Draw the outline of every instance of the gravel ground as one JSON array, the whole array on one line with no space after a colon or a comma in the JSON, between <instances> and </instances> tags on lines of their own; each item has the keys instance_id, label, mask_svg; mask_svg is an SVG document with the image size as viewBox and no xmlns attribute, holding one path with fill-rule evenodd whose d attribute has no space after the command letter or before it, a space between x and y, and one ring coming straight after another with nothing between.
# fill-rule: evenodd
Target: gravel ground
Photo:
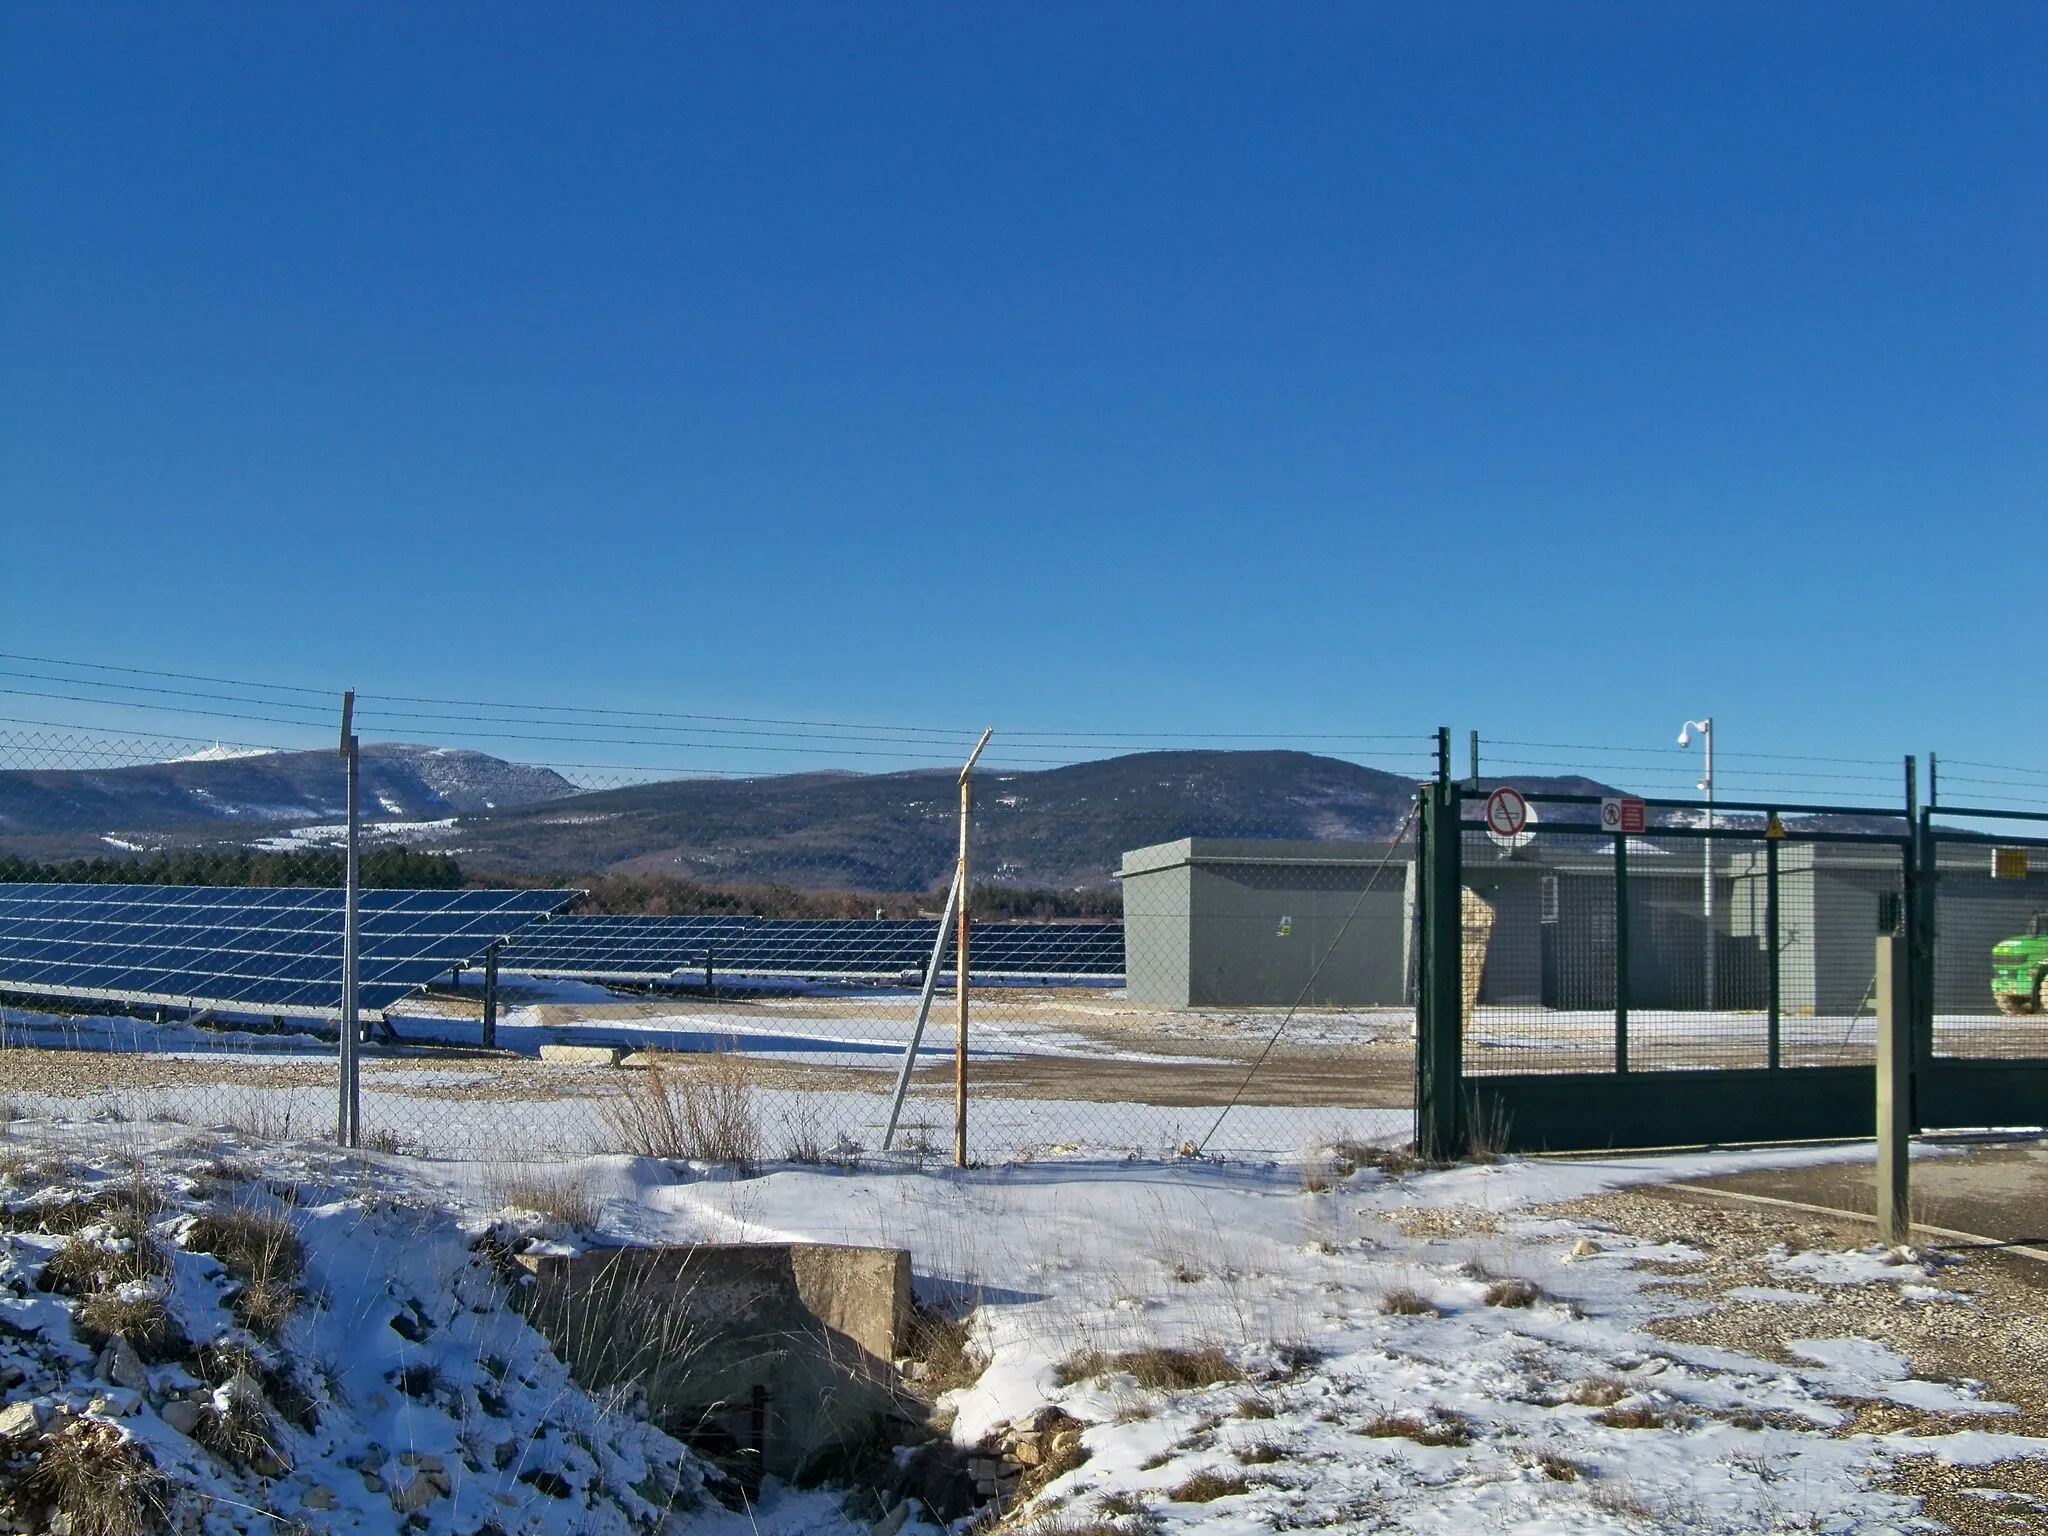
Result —
<instances>
[{"instance_id":1,"label":"gravel ground","mask_svg":"<svg viewBox=\"0 0 2048 1536\"><path fill-rule=\"evenodd\" d=\"M1790 1344L1801 1339L1856 1337L1881 1342L1910 1361L1916 1376L1983 1383L1986 1397L2017 1408L2009 1414L1934 1412L1878 1400L1844 1401L1854 1420L1831 1433L1945 1434L1970 1428L2048 1438L2048 1264L1992 1249L1917 1251L1939 1262L1938 1287L1872 1277L1862 1283L1812 1284L1789 1276L1780 1262L1788 1253L1833 1252L1869 1247L1875 1235L1866 1223L1732 1203L1674 1190L1647 1187L1546 1208L1543 1213L1594 1223L1650 1241L1682 1243L1709 1256L1700 1261L1658 1263L1674 1306L1649 1330L1676 1343L1730 1348L1788 1364L1803 1363ZM1924 1498L1923 1514L1964 1536L2048 1529L2048 1458L2025 1458L1969 1468L1909 1455L1900 1459L1888 1487ZM1726 1294L1741 1287L1816 1299L1777 1299Z\"/></svg>"}]
</instances>

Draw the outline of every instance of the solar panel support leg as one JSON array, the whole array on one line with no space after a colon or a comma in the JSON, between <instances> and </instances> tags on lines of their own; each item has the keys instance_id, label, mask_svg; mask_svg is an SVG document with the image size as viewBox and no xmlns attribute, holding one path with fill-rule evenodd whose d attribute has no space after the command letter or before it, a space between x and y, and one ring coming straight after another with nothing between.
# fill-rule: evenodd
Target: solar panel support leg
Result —
<instances>
[{"instance_id":1,"label":"solar panel support leg","mask_svg":"<svg viewBox=\"0 0 2048 1536\"><path fill-rule=\"evenodd\" d=\"M498 1010L498 974L500 945L494 943L486 949L483 982L482 1029L482 1043L485 1048L495 1048Z\"/></svg>"}]
</instances>

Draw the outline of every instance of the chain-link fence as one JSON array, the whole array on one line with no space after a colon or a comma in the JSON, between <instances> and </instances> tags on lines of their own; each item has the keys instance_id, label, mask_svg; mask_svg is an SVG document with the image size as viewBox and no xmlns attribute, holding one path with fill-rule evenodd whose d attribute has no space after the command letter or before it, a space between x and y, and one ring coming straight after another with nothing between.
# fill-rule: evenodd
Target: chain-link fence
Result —
<instances>
[{"instance_id":1,"label":"chain-link fence","mask_svg":"<svg viewBox=\"0 0 2048 1536\"><path fill-rule=\"evenodd\" d=\"M530 975L509 964L488 997L477 967L457 970L376 1020L361 1064L362 1135L372 1146L487 1159L608 1151L778 1159L951 1158L963 1104L968 1155L981 1162L1064 1155L1292 1157L1319 1146L1409 1135L1416 1077L1416 1011L1433 966L1415 785L1426 779L1457 795L1455 965L1458 1079L1467 1085L1554 1084L1596 1116L1625 1119L1632 1082L1746 1083L1728 1093L1824 1094L1873 1057L1876 936L1906 932L1923 889L1934 1058L1978 1062L2047 1059L2048 849L1998 864L1988 836L1915 835L1905 810L1770 812L1778 791L1876 782L1878 765L1753 756L1721 767L1773 793L1715 814L1667 798L1626 835L1603 829L1587 780L1534 774L1578 765L1665 778L1680 771L1645 754L1505 742L1493 757L1538 813L1510 836L1479 830L1490 779L1451 785L1442 735L1306 741L999 733L975 775L970 949L995 924L1118 923L1121 975L973 965L962 1052L954 935L939 930L957 843L956 751L973 733L388 699L362 712L479 740L547 743L552 781L513 777L423 748L390 749L367 843L443 851L484 882L591 876L590 910L921 918L939 969L927 1001L920 964L757 967L686 953L631 978L572 965ZM332 1026L203 1007L76 1006L16 995L0 1005L0 1091L20 1118L166 1119L272 1136L332 1135L339 1091ZM23 720L0 732L0 800L96 783L275 754L266 783L291 779L305 799L272 830L240 824L90 831L110 858L216 844L324 850L340 829L319 816L333 752L290 752L326 701L298 689L290 699L238 698L223 717L275 724L285 747L163 731L143 739ZM700 763L621 763L631 745L752 751L747 768L829 766L867 772L786 779L677 779ZM426 817L403 799L425 763L482 807ZM1 856L77 854L79 835L10 836ZM656 860L616 831L661 816L675 846ZM537 798L508 808L487 802L508 785ZM1565 1123L1536 1096L1526 1126ZM1918 847L1933 849L1928 879L1911 878Z\"/></svg>"},{"instance_id":2,"label":"chain-link fence","mask_svg":"<svg viewBox=\"0 0 2048 1536\"><path fill-rule=\"evenodd\" d=\"M1342 744L1380 771L1291 743L1232 740L1230 773L1179 741L1019 735L1008 757L994 751L978 773L971 847L980 902L970 916L970 945L996 922L1060 926L1062 906L1122 911L1122 975L976 972L967 990L964 1075L957 1050L961 1007L950 937L899 1110L895 1093L921 1008L918 974L756 972L684 958L658 978L503 971L487 1004L478 968L462 969L375 1021L360 1063L361 1136L370 1146L442 1156L503 1158L606 1151L805 1160L879 1155L950 1159L963 1101L970 1158L987 1162L1051 1155L1295 1157L1307 1148L1411 1135L1413 872L1406 822L1428 737ZM0 1010L0 1087L17 1117L168 1120L265 1136L332 1136L339 1090L332 1026L206 1009L97 1009L14 996ZM896 916L941 909L958 820L947 777L901 774L899 825L863 835L902 841L889 874L919 888L876 897ZM36 771L222 759L246 749L185 737L136 742L74 734L61 749L37 742ZM753 899L783 880L802 898L846 859L801 838L763 838L736 876ZM576 836L621 814L611 795L554 798L528 822L534 836ZM389 813L375 835L451 850L475 874L463 837ZM1039 770L1069 764L1080 776L1049 811ZM299 820L293 846L328 846L338 828ZM1040 886L1056 911L1018 918ZM1150 745L1136 780L1116 763ZM931 741L904 746L929 760Z\"/></svg>"}]
</instances>

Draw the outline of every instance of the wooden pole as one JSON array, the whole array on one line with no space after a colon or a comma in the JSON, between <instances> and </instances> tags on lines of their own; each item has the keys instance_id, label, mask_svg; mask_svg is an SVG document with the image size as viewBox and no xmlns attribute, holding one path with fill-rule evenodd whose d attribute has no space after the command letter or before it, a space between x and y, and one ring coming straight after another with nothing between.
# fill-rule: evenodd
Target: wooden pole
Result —
<instances>
[{"instance_id":1,"label":"wooden pole","mask_svg":"<svg viewBox=\"0 0 2048 1536\"><path fill-rule=\"evenodd\" d=\"M1910 1238L1909 1159L1912 1122L1911 1079L1912 1023L1905 944L1888 935L1876 938L1877 1100L1876 1213L1881 1239L1891 1245L1905 1244Z\"/></svg>"},{"instance_id":2,"label":"wooden pole","mask_svg":"<svg viewBox=\"0 0 2048 1536\"><path fill-rule=\"evenodd\" d=\"M956 1019L955 1087L956 1091L955 1166L966 1167L968 1159L967 1080L970 981L969 954L970 909L969 860L969 837L972 807L972 769L992 735L992 727L986 728L959 775L960 801L958 851L955 880L957 890Z\"/></svg>"}]
</instances>

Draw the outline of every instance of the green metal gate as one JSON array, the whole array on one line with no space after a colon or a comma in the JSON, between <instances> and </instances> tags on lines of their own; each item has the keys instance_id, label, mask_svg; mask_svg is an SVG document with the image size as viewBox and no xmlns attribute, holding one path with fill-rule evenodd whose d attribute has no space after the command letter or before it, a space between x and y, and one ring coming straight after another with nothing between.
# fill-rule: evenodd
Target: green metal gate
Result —
<instances>
[{"instance_id":1,"label":"green metal gate","mask_svg":"<svg viewBox=\"0 0 2048 1536\"><path fill-rule=\"evenodd\" d=\"M1536 815L1511 835L1486 820L1489 788L1450 779L1448 731L1439 733L1439 774L1422 792L1418 893L1417 1125L1420 1146L1438 1156L1484 1147L1528 1152L1868 1137L1875 1129L1876 942L1884 934L1905 939L1913 1020L1916 1128L2048 1123L2048 1013L2025 1029L1990 1025L1989 946L1978 939L2033 898L1983 897L1964 877L1965 866L2014 840L1945 829L1915 803L1914 764L1906 762L1903 803L1892 807L1650 798L1607 805L1599 795L1528 793L1519 797ZM2048 840L2038 847L2041 925L2048 931ZM1616 811L1643 824L1603 826Z\"/></svg>"}]
</instances>

